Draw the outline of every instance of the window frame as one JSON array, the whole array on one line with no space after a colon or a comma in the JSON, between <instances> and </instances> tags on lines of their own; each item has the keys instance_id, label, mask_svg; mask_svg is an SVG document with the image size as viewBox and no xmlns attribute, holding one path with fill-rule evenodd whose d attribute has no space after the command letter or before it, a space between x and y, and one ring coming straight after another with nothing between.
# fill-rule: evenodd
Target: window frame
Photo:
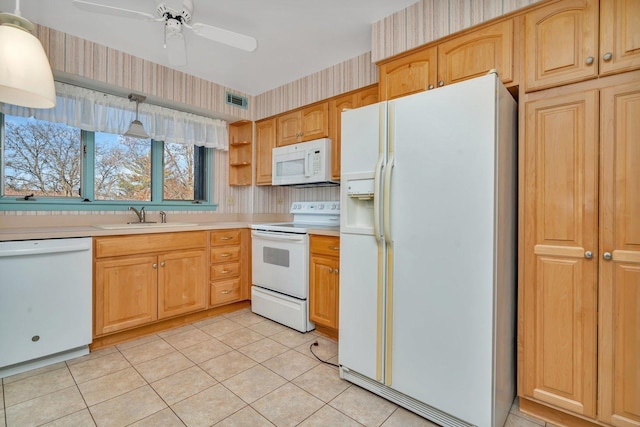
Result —
<instances>
[{"instance_id":1,"label":"window frame","mask_svg":"<svg viewBox=\"0 0 640 427\"><path fill-rule=\"evenodd\" d=\"M214 174L214 148L204 148L204 170L200 178L204 187L202 191L203 199L191 201L181 200L163 200L164 154L164 141L151 140L151 201L125 200L93 200L95 188L95 132L81 130L81 182L80 195L76 197L34 197L35 200L23 200L19 197L0 195L0 210L11 211L25 211L29 210L44 211L116 211L127 210L130 205L140 205L150 208L159 208L185 211L194 210L217 210L217 204L213 203L213 187L212 182ZM4 187L4 144L0 144L0 180ZM5 115L0 112L0 138L4 141L5 131Z\"/></svg>"}]
</instances>

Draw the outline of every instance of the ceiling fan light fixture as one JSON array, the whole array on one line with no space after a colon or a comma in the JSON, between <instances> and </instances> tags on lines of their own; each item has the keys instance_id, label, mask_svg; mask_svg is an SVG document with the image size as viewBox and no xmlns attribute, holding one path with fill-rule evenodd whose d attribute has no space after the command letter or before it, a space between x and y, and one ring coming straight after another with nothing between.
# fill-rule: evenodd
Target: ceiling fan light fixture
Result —
<instances>
[{"instance_id":1,"label":"ceiling fan light fixture","mask_svg":"<svg viewBox=\"0 0 640 427\"><path fill-rule=\"evenodd\" d=\"M20 16L19 5L19 0L17 0L15 14L7 13L0 13L0 65L0 102L31 108L53 108L56 104L56 94L52 71L47 57L41 42L30 32L35 28L33 24Z\"/></svg>"},{"instance_id":2,"label":"ceiling fan light fixture","mask_svg":"<svg viewBox=\"0 0 640 427\"><path fill-rule=\"evenodd\" d=\"M145 96L133 94L129 94L127 98L131 101L136 102L136 118L131 123L128 130L124 134L124 136L132 137L136 138L147 139L150 137L146 132L143 125L138 118L138 111L139 103L144 101L146 98Z\"/></svg>"}]
</instances>

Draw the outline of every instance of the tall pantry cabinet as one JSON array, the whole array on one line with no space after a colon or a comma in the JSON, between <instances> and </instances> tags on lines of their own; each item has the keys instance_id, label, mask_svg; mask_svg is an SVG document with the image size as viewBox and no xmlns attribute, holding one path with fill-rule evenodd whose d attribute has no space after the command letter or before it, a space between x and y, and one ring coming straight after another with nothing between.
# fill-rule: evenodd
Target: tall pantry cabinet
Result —
<instances>
[{"instance_id":1,"label":"tall pantry cabinet","mask_svg":"<svg viewBox=\"0 0 640 427\"><path fill-rule=\"evenodd\" d=\"M622 427L640 427L640 239L640 70L640 21L640 2L636 0L564 0L547 2L525 13L525 70L524 91L521 95L520 220L521 224L520 263L518 390L521 411L542 417L556 425L578 426L592 423Z\"/></svg>"},{"instance_id":2,"label":"tall pantry cabinet","mask_svg":"<svg viewBox=\"0 0 640 427\"><path fill-rule=\"evenodd\" d=\"M640 73L634 72L612 80L568 86L550 93L540 93L527 97L524 104L525 119L523 165L524 261L522 265L520 391L522 409L538 412L545 409L540 404L615 426L640 426L640 210Z\"/></svg>"}]
</instances>

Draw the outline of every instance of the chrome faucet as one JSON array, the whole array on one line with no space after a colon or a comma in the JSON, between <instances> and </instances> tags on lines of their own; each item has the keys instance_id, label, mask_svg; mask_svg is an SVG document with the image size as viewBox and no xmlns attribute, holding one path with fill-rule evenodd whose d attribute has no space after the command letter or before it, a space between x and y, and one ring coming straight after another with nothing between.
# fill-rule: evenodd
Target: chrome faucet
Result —
<instances>
[{"instance_id":1,"label":"chrome faucet","mask_svg":"<svg viewBox=\"0 0 640 427\"><path fill-rule=\"evenodd\" d=\"M131 206L127 209L131 211L132 211L136 214L138 218L140 223L145 223L146 221L146 214L145 209L143 206L139 211L134 207Z\"/></svg>"}]
</instances>

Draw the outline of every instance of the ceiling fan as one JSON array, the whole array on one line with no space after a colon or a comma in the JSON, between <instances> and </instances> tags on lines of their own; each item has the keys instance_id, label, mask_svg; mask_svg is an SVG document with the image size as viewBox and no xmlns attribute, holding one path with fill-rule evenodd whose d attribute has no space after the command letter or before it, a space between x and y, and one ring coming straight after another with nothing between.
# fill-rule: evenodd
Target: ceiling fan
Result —
<instances>
[{"instance_id":1,"label":"ceiling fan","mask_svg":"<svg viewBox=\"0 0 640 427\"><path fill-rule=\"evenodd\" d=\"M73 0L74 5L78 8L92 12L117 16L164 23L164 45L168 52L169 63L173 66L181 66L186 64L186 53L184 37L182 31L183 27L191 30L196 34L205 38L236 48L251 52L257 48L257 41L253 37L201 23L190 23L193 9L193 0L156 0L156 15L93 2L84 0Z\"/></svg>"}]
</instances>

